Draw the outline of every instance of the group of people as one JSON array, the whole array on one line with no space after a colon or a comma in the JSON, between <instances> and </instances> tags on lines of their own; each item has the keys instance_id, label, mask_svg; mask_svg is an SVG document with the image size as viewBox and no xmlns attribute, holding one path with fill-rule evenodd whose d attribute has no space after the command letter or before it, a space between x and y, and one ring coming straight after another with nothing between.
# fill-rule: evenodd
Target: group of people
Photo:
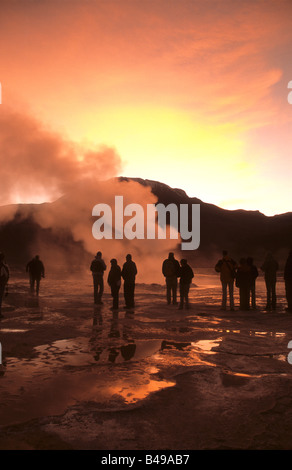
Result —
<instances>
[{"instance_id":1,"label":"group of people","mask_svg":"<svg viewBox=\"0 0 292 470\"><path fill-rule=\"evenodd\" d=\"M234 311L234 285L239 288L239 309L245 311L251 308L256 310L256 280L259 274L257 267L254 264L253 258L249 257L245 258L241 258L238 265L228 254L224 249L222 258L218 261L215 267L216 272L220 273L220 278L222 286L222 302L221 309L226 311L227 303L227 297L229 293L230 310ZM263 270L267 296L266 306L266 310L275 310L277 299L276 292L277 272L280 266L271 253L268 253L260 269ZM288 306L286 310L292 312L292 249L285 264L284 277L287 302Z\"/></svg>"},{"instance_id":2,"label":"group of people","mask_svg":"<svg viewBox=\"0 0 292 470\"><path fill-rule=\"evenodd\" d=\"M29 275L30 283L30 290L31 294L36 293L37 297L39 295L40 281L42 277L45 277L45 271L43 263L39 258L39 255L36 255L32 260L27 263L26 267L26 271ZM8 284L10 273L8 265L5 263L4 254L0 252L0 318L3 318L2 309L2 303L4 295L7 295L8 291Z\"/></svg>"},{"instance_id":3,"label":"group of people","mask_svg":"<svg viewBox=\"0 0 292 470\"><path fill-rule=\"evenodd\" d=\"M124 281L124 290L125 308L129 309L133 309L135 305L134 301L135 283L137 272L137 268L135 263L132 259L131 254L127 254L125 263L123 265L122 270L115 258L110 260L111 266L110 270L108 274L107 281L111 289L111 293L113 300L112 310L115 310L119 308L119 294L122 278ZM99 251L92 262L90 268L93 277L94 295L94 304L102 304L102 297L104 289L104 273L107 267L102 257L102 253Z\"/></svg>"},{"instance_id":4,"label":"group of people","mask_svg":"<svg viewBox=\"0 0 292 470\"><path fill-rule=\"evenodd\" d=\"M234 311L234 285L239 289L239 306L240 310L256 309L256 280L259 274L258 270L251 257L241 258L238 265L224 249L221 259L215 264L215 271L219 273L222 286L222 300L221 309L226 311L228 295L229 295L230 310ZM162 263L162 272L165 278L167 304L177 305L177 295L178 285L180 296L179 309L189 308L189 291L194 275L193 270L185 258L180 261L176 260L172 251ZM117 310L119 306L119 293L123 278L124 284L125 309L133 309L135 305L134 298L137 269L136 265L132 258L131 254L127 254L125 262L121 268L115 258L110 260L111 265L107 280L110 287L113 301L112 310ZM266 310L275 310L277 298L276 293L277 272L280 266L271 253L268 253L260 269L264 272L267 296ZM98 251L90 267L93 276L94 298L94 304L102 304L102 297L104 289L104 273L107 267L102 257L102 253ZM30 282L30 292L38 295L41 278L45 276L45 267L37 254L26 266L26 270L29 274ZM284 275L287 303L287 311L292 312L292 249L285 264ZM9 280L9 269L4 259L4 254L0 252L0 319L2 316L2 302Z\"/></svg>"},{"instance_id":5,"label":"group of people","mask_svg":"<svg viewBox=\"0 0 292 470\"><path fill-rule=\"evenodd\" d=\"M167 303L168 305L172 303L176 306L178 304L177 300L177 296L178 278L179 280L179 284L180 298L179 309L189 308L189 291L194 275L193 268L188 264L186 259L181 259L180 263L174 258L174 253L170 252L167 259L164 260L162 266L162 272L165 278L166 284L166 291Z\"/></svg>"}]
</instances>

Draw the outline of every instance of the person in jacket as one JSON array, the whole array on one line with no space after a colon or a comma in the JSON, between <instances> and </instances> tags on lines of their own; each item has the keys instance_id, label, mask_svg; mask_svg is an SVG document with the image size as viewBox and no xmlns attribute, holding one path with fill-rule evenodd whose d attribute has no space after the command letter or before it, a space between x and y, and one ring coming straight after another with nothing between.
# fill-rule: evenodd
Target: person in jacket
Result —
<instances>
[{"instance_id":1,"label":"person in jacket","mask_svg":"<svg viewBox=\"0 0 292 470\"><path fill-rule=\"evenodd\" d=\"M226 310L227 304L227 290L228 288L230 305L230 310L234 311L234 280L235 278L237 265L235 261L229 256L227 251L224 249L222 253L223 257L217 263L215 267L216 272L220 272L220 279L222 286L222 301L221 310Z\"/></svg>"},{"instance_id":2,"label":"person in jacket","mask_svg":"<svg viewBox=\"0 0 292 470\"><path fill-rule=\"evenodd\" d=\"M252 256L247 258L247 263L250 268L250 295L251 305L253 309L256 309L256 280L258 276L258 270L254 263Z\"/></svg>"},{"instance_id":3,"label":"person in jacket","mask_svg":"<svg viewBox=\"0 0 292 470\"><path fill-rule=\"evenodd\" d=\"M112 310L117 310L119 307L119 292L121 284L121 269L119 265L118 264L116 259L112 259L110 262L111 264L111 268L109 272L107 281L111 289L111 293L113 300Z\"/></svg>"},{"instance_id":4,"label":"person in jacket","mask_svg":"<svg viewBox=\"0 0 292 470\"><path fill-rule=\"evenodd\" d=\"M99 250L91 263L90 269L92 273L93 278L94 294L94 303L97 304L102 304L102 297L104 289L104 279L103 281L104 272L106 269L106 265L103 259L102 258L102 254Z\"/></svg>"},{"instance_id":5,"label":"person in jacket","mask_svg":"<svg viewBox=\"0 0 292 470\"><path fill-rule=\"evenodd\" d=\"M284 278L286 294L287 304L287 311L292 312L292 250L291 250L287 259L284 270Z\"/></svg>"},{"instance_id":6,"label":"person in jacket","mask_svg":"<svg viewBox=\"0 0 292 470\"><path fill-rule=\"evenodd\" d=\"M2 305L3 299L5 295L5 291L7 288L9 278L10 274L9 269L6 263L5 262L5 258L3 253L0 253L0 318L3 318L4 316L2 313Z\"/></svg>"},{"instance_id":7,"label":"person in jacket","mask_svg":"<svg viewBox=\"0 0 292 470\"><path fill-rule=\"evenodd\" d=\"M173 305L177 305L177 282L178 274L180 269L180 265L178 261L174 258L174 253L169 253L168 258L163 261L162 268L162 272L165 278L166 284L166 292L167 304L170 305L172 300Z\"/></svg>"},{"instance_id":8,"label":"person in jacket","mask_svg":"<svg viewBox=\"0 0 292 470\"><path fill-rule=\"evenodd\" d=\"M41 278L45 278L45 271L43 262L39 259L39 255L36 255L32 260L28 262L26 266L26 270L29 274L30 282L30 291L32 295L35 291L37 295L39 295L39 291Z\"/></svg>"},{"instance_id":9,"label":"person in jacket","mask_svg":"<svg viewBox=\"0 0 292 470\"><path fill-rule=\"evenodd\" d=\"M266 287L267 295L267 301L266 310L276 310L276 292L277 272L279 268L278 262L274 259L273 254L269 252L266 257L261 269L264 273Z\"/></svg>"},{"instance_id":10,"label":"person in jacket","mask_svg":"<svg viewBox=\"0 0 292 470\"><path fill-rule=\"evenodd\" d=\"M240 305L240 310L247 311L250 307L250 300L251 278L251 268L246 259L241 257L240 261L239 266L236 273L236 285L239 289Z\"/></svg>"},{"instance_id":11,"label":"person in jacket","mask_svg":"<svg viewBox=\"0 0 292 470\"><path fill-rule=\"evenodd\" d=\"M123 266L122 271L122 277L124 281L124 292L125 306L127 309L131 309L135 306L134 302L135 280L137 273L137 268L135 262L133 262L131 254L127 254L126 261Z\"/></svg>"},{"instance_id":12,"label":"person in jacket","mask_svg":"<svg viewBox=\"0 0 292 470\"><path fill-rule=\"evenodd\" d=\"M180 286L180 302L179 309L183 309L184 305L188 310L189 306L189 300L188 296L191 283L194 276L193 270L192 269L189 264L188 264L186 259L182 259L180 263L181 265L179 270Z\"/></svg>"}]
</instances>

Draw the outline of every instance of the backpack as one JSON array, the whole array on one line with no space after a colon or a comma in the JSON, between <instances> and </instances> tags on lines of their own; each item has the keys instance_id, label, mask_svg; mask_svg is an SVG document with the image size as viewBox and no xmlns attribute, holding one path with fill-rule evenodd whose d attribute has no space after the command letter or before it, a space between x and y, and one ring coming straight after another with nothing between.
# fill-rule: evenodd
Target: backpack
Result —
<instances>
[{"instance_id":1,"label":"backpack","mask_svg":"<svg viewBox=\"0 0 292 470\"><path fill-rule=\"evenodd\" d=\"M165 277L171 277L176 275L177 274L176 272L175 263L172 261L167 259L164 263L163 269L163 273Z\"/></svg>"}]
</instances>

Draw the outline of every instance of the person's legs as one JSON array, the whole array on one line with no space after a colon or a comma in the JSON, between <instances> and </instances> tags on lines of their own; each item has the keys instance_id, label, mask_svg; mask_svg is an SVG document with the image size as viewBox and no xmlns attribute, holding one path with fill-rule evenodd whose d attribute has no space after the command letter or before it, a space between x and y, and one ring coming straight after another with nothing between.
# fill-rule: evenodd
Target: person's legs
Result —
<instances>
[{"instance_id":1,"label":"person's legs","mask_svg":"<svg viewBox=\"0 0 292 470\"><path fill-rule=\"evenodd\" d=\"M256 295L255 282L253 282L251 287L249 295L249 299L251 299L252 308L255 309L256 309Z\"/></svg>"},{"instance_id":2,"label":"person's legs","mask_svg":"<svg viewBox=\"0 0 292 470\"><path fill-rule=\"evenodd\" d=\"M272 293L271 287L271 283L267 278L266 282L265 280L266 284L267 298L266 309L271 309L271 291Z\"/></svg>"},{"instance_id":3,"label":"person's legs","mask_svg":"<svg viewBox=\"0 0 292 470\"><path fill-rule=\"evenodd\" d=\"M227 299L227 282L221 281L222 285L222 303L221 307L222 309L226 309Z\"/></svg>"},{"instance_id":4,"label":"person's legs","mask_svg":"<svg viewBox=\"0 0 292 470\"><path fill-rule=\"evenodd\" d=\"M184 304L184 287L182 283L180 282L179 288L180 292L180 300L179 309L182 309Z\"/></svg>"},{"instance_id":5,"label":"person's legs","mask_svg":"<svg viewBox=\"0 0 292 470\"><path fill-rule=\"evenodd\" d=\"M125 281L124 284L124 296L127 309L128 308L133 308L134 306L134 294L135 284L131 282Z\"/></svg>"},{"instance_id":6,"label":"person's legs","mask_svg":"<svg viewBox=\"0 0 292 470\"><path fill-rule=\"evenodd\" d=\"M99 290L97 295L98 301L98 303L101 303L102 295L103 295L104 287L103 277L101 276L99 276L98 279L98 284Z\"/></svg>"},{"instance_id":7,"label":"person's legs","mask_svg":"<svg viewBox=\"0 0 292 470\"><path fill-rule=\"evenodd\" d=\"M94 293L94 303L97 304L98 302L98 283L97 276L95 275L93 275L93 279Z\"/></svg>"},{"instance_id":8,"label":"person's legs","mask_svg":"<svg viewBox=\"0 0 292 470\"><path fill-rule=\"evenodd\" d=\"M166 280L166 290L167 304L170 304L171 302L171 278L167 277Z\"/></svg>"},{"instance_id":9,"label":"person's legs","mask_svg":"<svg viewBox=\"0 0 292 470\"><path fill-rule=\"evenodd\" d=\"M119 303L119 286L111 286L111 292L113 299L113 309L118 309Z\"/></svg>"},{"instance_id":10,"label":"person's legs","mask_svg":"<svg viewBox=\"0 0 292 470\"><path fill-rule=\"evenodd\" d=\"M40 280L40 278L36 278L35 283L36 281L36 294L39 295Z\"/></svg>"},{"instance_id":11,"label":"person's legs","mask_svg":"<svg viewBox=\"0 0 292 470\"><path fill-rule=\"evenodd\" d=\"M34 293L34 285L35 281L33 276L31 274L30 276L30 292L33 293Z\"/></svg>"},{"instance_id":12,"label":"person's legs","mask_svg":"<svg viewBox=\"0 0 292 470\"><path fill-rule=\"evenodd\" d=\"M272 309L275 310L276 308L276 281L273 281L271 284L271 288L272 304Z\"/></svg>"},{"instance_id":13,"label":"person's legs","mask_svg":"<svg viewBox=\"0 0 292 470\"><path fill-rule=\"evenodd\" d=\"M177 278L175 277L173 277L172 282L172 290L173 300L173 304L176 305L177 303Z\"/></svg>"},{"instance_id":14,"label":"person's legs","mask_svg":"<svg viewBox=\"0 0 292 470\"><path fill-rule=\"evenodd\" d=\"M189 299L188 294L189 296L189 291L190 285L188 284L185 285L184 293L185 305L188 310L189 308Z\"/></svg>"},{"instance_id":15,"label":"person's legs","mask_svg":"<svg viewBox=\"0 0 292 470\"><path fill-rule=\"evenodd\" d=\"M231 311L232 310L234 310L234 281L228 283L229 294L230 306ZM226 307L227 299L227 292L226 295L225 305ZM227 285L226 287L226 292L227 290Z\"/></svg>"}]
</instances>

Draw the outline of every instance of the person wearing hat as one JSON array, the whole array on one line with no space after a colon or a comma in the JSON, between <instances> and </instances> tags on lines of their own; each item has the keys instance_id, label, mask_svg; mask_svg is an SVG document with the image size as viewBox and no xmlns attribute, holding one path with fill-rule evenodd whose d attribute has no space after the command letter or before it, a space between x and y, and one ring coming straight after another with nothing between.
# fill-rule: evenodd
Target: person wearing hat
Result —
<instances>
[{"instance_id":1,"label":"person wearing hat","mask_svg":"<svg viewBox=\"0 0 292 470\"><path fill-rule=\"evenodd\" d=\"M104 289L104 283L103 278L104 272L106 269L106 265L103 259L102 258L102 254L99 250L96 255L94 259L91 264L90 269L92 273L93 278L94 294L94 303L97 304L102 304L102 297Z\"/></svg>"}]
</instances>

